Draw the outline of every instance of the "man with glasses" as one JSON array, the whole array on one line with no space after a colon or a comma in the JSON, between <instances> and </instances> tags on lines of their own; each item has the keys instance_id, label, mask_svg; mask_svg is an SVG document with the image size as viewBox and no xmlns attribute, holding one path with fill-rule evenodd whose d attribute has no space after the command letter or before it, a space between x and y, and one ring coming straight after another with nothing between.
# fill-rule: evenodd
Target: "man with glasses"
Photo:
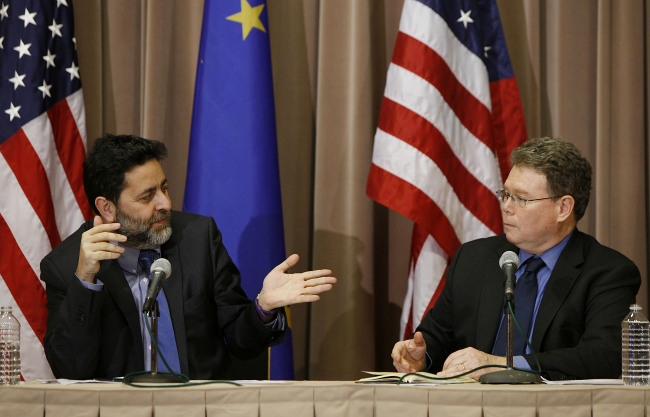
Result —
<instances>
[{"instance_id":1,"label":"man with glasses","mask_svg":"<svg viewBox=\"0 0 650 417\"><path fill-rule=\"evenodd\" d=\"M523 325L521 333L515 326L513 351L515 368L538 370L548 379L618 378L621 373L621 323L640 286L640 273L634 263L621 254L598 243L596 239L578 230L577 223L584 215L590 197L591 181L591 165L572 144L558 139L542 138L528 141L511 153L512 168L502 190L495 192L501 203L505 235L476 240L462 245L448 267L445 286L439 298L418 327L412 339L396 343L392 353L395 368L401 372L429 371L444 376L458 375L486 365L468 375L476 379L483 374L501 370L505 366L504 275L499 263L504 252L511 251L518 255L520 265L516 271L515 316Z\"/></svg>"}]
</instances>

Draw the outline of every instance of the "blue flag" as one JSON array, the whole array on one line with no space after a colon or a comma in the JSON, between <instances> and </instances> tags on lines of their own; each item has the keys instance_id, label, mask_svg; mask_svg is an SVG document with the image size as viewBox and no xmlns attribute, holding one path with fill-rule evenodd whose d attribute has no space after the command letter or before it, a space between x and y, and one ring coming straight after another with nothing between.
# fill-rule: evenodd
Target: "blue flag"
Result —
<instances>
[{"instance_id":1,"label":"blue flag","mask_svg":"<svg viewBox=\"0 0 650 417\"><path fill-rule=\"evenodd\" d=\"M205 4L196 82L187 177L183 210L213 217L222 233L224 243L242 275L242 286L250 298L261 290L263 280L267 273L285 259L285 250L281 201L268 22L265 0L206 0ZM270 379L294 379L291 337L289 333L284 343L270 350Z\"/></svg>"}]
</instances>

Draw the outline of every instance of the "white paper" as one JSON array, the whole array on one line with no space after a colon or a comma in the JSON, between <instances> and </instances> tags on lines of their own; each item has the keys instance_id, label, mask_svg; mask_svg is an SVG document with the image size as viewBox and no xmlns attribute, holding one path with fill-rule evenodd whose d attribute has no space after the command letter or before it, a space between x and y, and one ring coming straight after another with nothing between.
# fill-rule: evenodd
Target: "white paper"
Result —
<instances>
[{"instance_id":1,"label":"white paper","mask_svg":"<svg viewBox=\"0 0 650 417\"><path fill-rule=\"evenodd\" d=\"M550 385L623 385L623 381L620 379L596 379L574 380L567 380L553 381L542 378L544 383Z\"/></svg>"}]
</instances>

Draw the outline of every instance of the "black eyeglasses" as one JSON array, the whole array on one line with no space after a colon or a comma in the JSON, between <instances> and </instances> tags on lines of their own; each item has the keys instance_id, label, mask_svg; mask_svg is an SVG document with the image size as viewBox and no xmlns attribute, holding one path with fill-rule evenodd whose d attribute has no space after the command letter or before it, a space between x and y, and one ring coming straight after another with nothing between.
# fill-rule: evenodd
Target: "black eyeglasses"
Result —
<instances>
[{"instance_id":1,"label":"black eyeglasses","mask_svg":"<svg viewBox=\"0 0 650 417\"><path fill-rule=\"evenodd\" d=\"M525 208L528 203L543 200L559 198L560 196L547 197L534 199L526 199L520 196L514 195L504 190L496 190L496 194L503 204L510 198L512 198L514 204L521 208Z\"/></svg>"}]
</instances>

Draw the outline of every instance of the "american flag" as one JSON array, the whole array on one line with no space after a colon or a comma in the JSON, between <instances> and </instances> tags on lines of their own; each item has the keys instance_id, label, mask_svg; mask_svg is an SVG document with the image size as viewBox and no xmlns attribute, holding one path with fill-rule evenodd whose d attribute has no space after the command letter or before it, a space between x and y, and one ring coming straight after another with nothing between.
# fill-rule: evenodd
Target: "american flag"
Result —
<instances>
[{"instance_id":1,"label":"american flag","mask_svg":"<svg viewBox=\"0 0 650 417\"><path fill-rule=\"evenodd\" d=\"M449 261L462 242L502 233L500 205L494 191L502 188L502 181L509 171L509 155L511 150L526 140L525 124L518 90L508 54L495 0L405 0L393 57L389 66L366 193L376 201L414 220L408 287L401 320L401 336L407 339L437 298L444 285L444 275Z\"/></svg>"},{"instance_id":2,"label":"american flag","mask_svg":"<svg viewBox=\"0 0 650 417\"><path fill-rule=\"evenodd\" d=\"M42 343L45 334L47 313L44 287L39 279L41 259L92 214L84 193L82 182L82 163L85 157L85 115L73 29L73 16L71 0L0 0L0 188L2 192L0 199L0 305L12 306L13 312L21 324L22 375L24 379L51 378L52 374L44 355Z\"/></svg>"}]
</instances>

